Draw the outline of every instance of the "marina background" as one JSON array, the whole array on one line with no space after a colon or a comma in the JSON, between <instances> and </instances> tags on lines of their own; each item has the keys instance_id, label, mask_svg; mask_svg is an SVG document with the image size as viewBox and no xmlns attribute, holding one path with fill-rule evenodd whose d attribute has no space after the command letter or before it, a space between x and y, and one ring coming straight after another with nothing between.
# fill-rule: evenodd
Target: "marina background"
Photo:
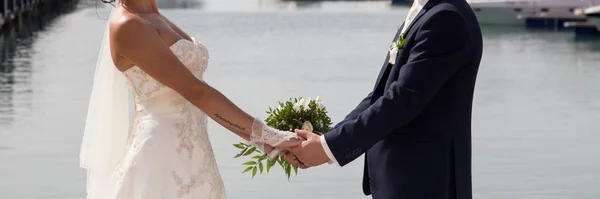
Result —
<instances>
[{"instance_id":1,"label":"marina background","mask_svg":"<svg viewBox=\"0 0 600 199\"><path fill-rule=\"evenodd\" d=\"M484 53L475 93L473 123L473 178L474 198L499 199L511 198L530 199L595 199L600 198L600 144L599 123L600 109L600 40L594 37L577 37L572 30L531 29L521 26L482 25L484 36ZM317 2L265 0L215 0L193 1L160 1L161 12L209 47L211 60L205 78L208 83L221 91L244 110L254 115L264 117L266 108L294 96L323 98L334 122L341 120L372 88L394 34L407 15L408 5L393 5L388 1L339 1ZM2 36L4 54L0 68L0 199L81 199L85 197L85 170L78 168L78 156L95 65L108 14L99 0L82 0L58 15L23 26L23 30ZM229 198L291 198L355 199L366 198L361 192L362 158L341 169L329 165L302 171L288 182L280 168L252 179L242 172L241 160L232 158L237 151L232 145L240 139L211 120L209 132Z\"/></svg>"}]
</instances>

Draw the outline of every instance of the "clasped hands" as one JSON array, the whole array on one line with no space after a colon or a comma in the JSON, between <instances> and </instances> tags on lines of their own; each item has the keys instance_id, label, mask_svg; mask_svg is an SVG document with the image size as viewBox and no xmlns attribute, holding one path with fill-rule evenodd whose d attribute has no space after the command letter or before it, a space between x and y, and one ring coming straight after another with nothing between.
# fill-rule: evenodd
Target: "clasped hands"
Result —
<instances>
[{"instance_id":1,"label":"clasped hands","mask_svg":"<svg viewBox=\"0 0 600 199\"><path fill-rule=\"evenodd\" d=\"M318 166L329 161L329 158L325 152L321 142L320 136L311 132L298 129L294 132L304 140L298 140L296 139L288 141L278 145L279 146L275 147L281 149L280 156L284 157L284 160L293 165L299 167L297 168L306 169L310 167ZM271 146L264 148L267 153L271 152L273 149Z\"/></svg>"}]
</instances>

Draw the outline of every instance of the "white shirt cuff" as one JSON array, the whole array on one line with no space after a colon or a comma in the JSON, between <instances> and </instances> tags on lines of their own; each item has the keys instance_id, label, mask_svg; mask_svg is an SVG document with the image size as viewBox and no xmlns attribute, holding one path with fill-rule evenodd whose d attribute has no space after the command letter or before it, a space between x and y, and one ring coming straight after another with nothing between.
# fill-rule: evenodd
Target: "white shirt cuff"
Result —
<instances>
[{"instance_id":1,"label":"white shirt cuff","mask_svg":"<svg viewBox=\"0 0 600 199\"><path fill-rule=\"evenodd\" d=\"M334 164L338 166L339 167L341 167L333 155L327 144L326 140L324 136L320 136L320 138L321 144L326 154L330 160L327 162L330 164Z\"/></svg>"}]
</instances>

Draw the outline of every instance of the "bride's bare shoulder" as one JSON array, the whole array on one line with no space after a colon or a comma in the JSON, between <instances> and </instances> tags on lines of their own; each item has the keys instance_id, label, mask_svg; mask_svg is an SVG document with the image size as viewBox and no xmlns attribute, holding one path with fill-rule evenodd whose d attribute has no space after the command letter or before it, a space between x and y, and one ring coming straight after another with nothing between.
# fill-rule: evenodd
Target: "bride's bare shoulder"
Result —
<instances>
[{"instance_id":1,"label":"bride's bare shoulder","mask_svg":"<svg viewBox=\"0 0 600 199\"><path fill-rule=\"evenodd\" d=\"M157 37L156 30L144 19L136 15L130 14L117 10L111 18L109 22L110 33L110 43L111 53L116 66L122 71L123 71L135 64L133 60L141 54L146 53L139 49L155 48L156 44L161 39Z\"/></svg>"},{"instance_id":2,"label":"bride's bare shoulder","mask_svg":"<svg viewBox=\"0 0 600 199\"><path fill-rule=\"evenodd\" d=\"M139 36L148 33L153 30L149 25L147 21L139 16L123 12L117 12L117 14L112 17L109 22L110 26L110 33L112 37L118 41L121 40L126 40L129 38Z\"/></svg>"}]
</instances>

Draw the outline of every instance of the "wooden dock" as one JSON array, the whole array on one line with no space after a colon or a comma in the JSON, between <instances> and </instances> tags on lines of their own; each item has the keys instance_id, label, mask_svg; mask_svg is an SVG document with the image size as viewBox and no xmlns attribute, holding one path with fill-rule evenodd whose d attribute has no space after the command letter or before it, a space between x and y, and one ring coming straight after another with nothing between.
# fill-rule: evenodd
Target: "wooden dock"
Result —
<instances>
[{"instance_id":1,"label":"wooden dock","mask_svg":"<svg viewBox=\"0 0 600 199\"><path fill-rule=\"evenodd\" d=\"M54 14L58 12L66 5L72 5L78 2L78 0L0 0L0 26L2 30L1 34L6 34L6 32L15 29L18 31L24 24L26 18L33 16L37 16L42 17L48 14Z\"/></svg>"},{"instance_id":2,"label":"wooden dock","mask_svg":"<svg viewBox=\"0 0 600 199\"><path fill-rule=\"evenodd\" d=\"M16 47L16 43L18 39L30 37L33 33L42 29L48 24L62 14L67 13L73 10L77 7L79 0L0 0L0 72L4 70L4 61L11 57Z\"/></svg>"}]
</instances>

